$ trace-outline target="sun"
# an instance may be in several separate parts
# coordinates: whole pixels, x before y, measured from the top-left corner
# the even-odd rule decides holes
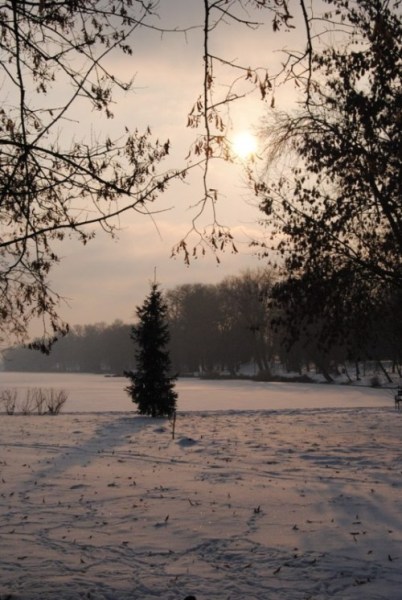
[[[232,149],[236,156],[242,159],[246,159],[251,157],[257,150],[257,141],[255,137],[250,132],[246,131],[242,131],[234,135],[232,143]]]

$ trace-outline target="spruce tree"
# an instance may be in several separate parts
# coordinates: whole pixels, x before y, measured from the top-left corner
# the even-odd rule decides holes
[[[131,381],[131,385],[127,386],[126,390],[138,407],[138,412],[142,415],[148,415],[155,417],[172,416],[176,407],[177,394],[174,390],[174,382],[176,378],[170,374],[171,365],[169,353],[167,347],[170,337],[166,316],[167,308],[157,284],[153,282],[151,289],[142,306],[137,307],[138,323],[132,327],[131,337],[136,345],[135,357],[136,361],[135,371],[124,373]]]

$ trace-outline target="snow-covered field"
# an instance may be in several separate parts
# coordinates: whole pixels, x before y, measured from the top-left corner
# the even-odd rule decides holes
[[[388,406],[392,400],[393,395],[391,390],[356,386],[318,385],[254,382],[246,380],[231,381],[203,380],[190,378],[178,380],[176,388],[179,394],[178,411],[220,410],[275,409],[335,407]],[[0,390],[13,388],[18,390],[21,401],[29,388],[50,388],[66,390],[69,396],[68,401],[63,412],[88,412],[133,411],[135,407],[124,389],[129,382],[126,378],[86,374],[32,373],[0,372]]]
[[[69,389],[70,397],[60,416],[0,416],[0,599],[27,600],[73,599],[114,600],[182,600],[191,594],[198,600],[353,600],[401,600],[402,594],[402,413],[395,412],[390,391],[340,386],[179,381],[180,398],[175,440],[169,422],[136,417],[119,380],[97,377],[98,387],[80,384],[60,385],[41,376],[44,382]],[[0,388],[10,386],[8,373],[0,373]]]

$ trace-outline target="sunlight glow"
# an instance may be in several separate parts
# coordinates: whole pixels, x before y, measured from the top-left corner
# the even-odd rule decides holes
[[[257,141],[255,137],[249,131],[243,131],[236,134],[233,138],[232,147],[234,152],[236,156],[242,159],[246,159],[250,157],[257,152]]]

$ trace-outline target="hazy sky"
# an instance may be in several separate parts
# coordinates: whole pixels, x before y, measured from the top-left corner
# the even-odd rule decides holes
[[[241,166],[220,164],[212,170],[211,187],[218,187],[220,192],[218,211],[221,221],[232,228],[236,238],[239,254],[224,253],[219,267],[212,254],[192,262],[190,267],[185,267],[182,257],[170,258],[172,248],[190,228],[195,203],[201,198],[201,171],[192,174],[186,183],[173,183],[167,192],[162,194],[153,209],[161,212],[152,218],[128,212],[121,217],[119,236],[113,240],[101,231],[86,247],[73,240],[64,242],[60,249],[61,263],[53,272],[51,278],[54,289],[66,298],[68,303],[62,305],[62,314],[70,324],[104,322],[110,323],[117,318],[127,322],[133,319],[135,308],[147,293],[156,267],[158,280],[165,289],[179,284],[195,282],[214,283],[245,268],[263,266],[249,247],[250,240],[261,233],[256,221],[261,216],[247,187]],[[202,29],[194,29],[185,34],[161,34],[144,30],[133,38],[133,56],[114,56],[112,66],[115,72],[128,78],[135,75],[134,92],[116,95],[115,119],[104,124],[94,115],[93,124],[86,123],[89,132],[104,127],[111,128],[111,134],[116,137],[123,133],[123,125],[141,130],[149,125],[154,135],[161,140],[170,139],[172,150],[169,166],[182,167],[189,147],[197,132],[186,127],[187,115],[202,89]],[[274,49],[292,46],[303,31],[282,35],[274,34],[268,13],[267,24],[256,33],[240,27],[222,25],[213,38],[213,50],[228,59],[255,66],[277,65],[281,57]],[[202,25],[204,3],[200,0],[161,0],[159,25],[167,27]],[[238,130],[254,127],[266,108],[257,95],[233,109],[233,129]],[[279,89],[278,96],[285,105],[291,92],[282,93]],[[265,12],[259,11],[251,17],[263,19]]]

